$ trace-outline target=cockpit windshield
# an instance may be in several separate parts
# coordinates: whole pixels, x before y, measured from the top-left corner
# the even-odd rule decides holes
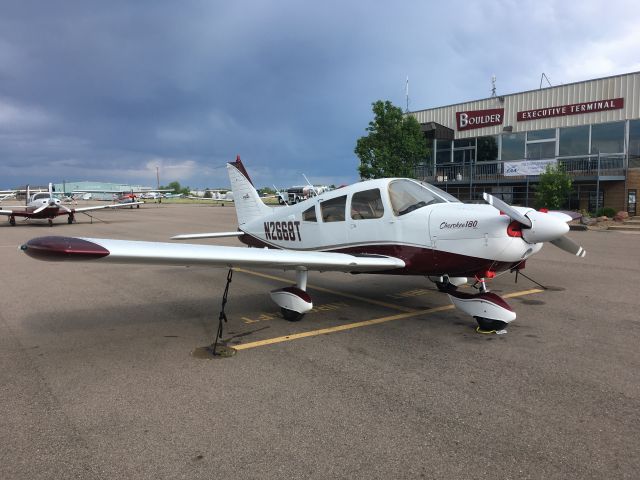
[[[401,216],[415,210],[431,204],[455,202],[460,202],[456,198],[440,189],[431,185],[421,182],[416,182],[404,179],[393,180],[389,185],[389,194],[392,207],[395,215]]]

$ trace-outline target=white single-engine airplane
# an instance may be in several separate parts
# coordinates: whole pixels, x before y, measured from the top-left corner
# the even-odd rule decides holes
[[[338,271],[356,273],[427,276],[446,292],[456,307],[474,317],[482,330],[500,330],[516,318],[516,314],[502,298],[488,291],[484,282],[500,272],[523,268],[525,260],[541,249],[545,241],[582,258],[586,251],[566,237],[570,216],[559,212],[542,212],[529,208],[513,207],[490,195],[483,194],[489,205],[463,204],[447,193],[431,185],[406,178],[391,178],[366,181],[321,194],[292,206],[270,207],[263,204],[239,157],[227,166],[234,196],[239,228],[236,232],[179,235],[173,239],[187,239],[235,236],[251,248],[51,236],[35,238],[20,247],[30,257],[42,260],[85,260],[100,263],[137,263],[183,265],[201,264],[222,267],[265,267],[296,271],[296,285],[271,291],[271,297],[287,320],[298,320],[313,307],[307,288],[308,271]],[[456,287],[466,282],[468,277],[475,278],[480,290],[475,294],[459,291]]]
[[[70,208],[62,204],[62,200],[54,196],[52,183],[49,183],[49,192],[38,192],[30,195],[27,187],[27,194],[26,207],[14,206],[0,207],[0,215],[9,216],[9,222],[12,226],[16,225],[15,217],[23,217],[26,219],[47,219],[50,226],[52,226],[54,218],[61,215],[67,215],[69,224],[73,223],[76,213],[85,213],[91,211],[108,208],[120,208],[124,206],[130,206],[131,202],[125,205],[117,204],[76,208]]]

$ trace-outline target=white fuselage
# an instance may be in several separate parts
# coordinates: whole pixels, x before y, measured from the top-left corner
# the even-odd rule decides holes
[[[386,255],[402,258],[408,266],[400,273],[466,275],[507,269],[540,250],[542,243],[531,244],[516,236],[510,236],[507,232],[511,219],[489,205],[478,205],[455,202],[451,197],[438,197],[439,190],[429,186],[438,201],[401,214],[392,198],[395,182],[412,182],[405,179],[383,179],[363,182],[326,193],[289,207],[276,207],[265,217],[242,224],[239,229],[246,233],[241,239],[248,245],[297,250],[332,251],[353,253]],[[355,205],[365,192],[380,191],[374,213],[364,217]],[[330,217],[337,209],[330,211],[325,206],[335,204],[338,199],[338,219]]]

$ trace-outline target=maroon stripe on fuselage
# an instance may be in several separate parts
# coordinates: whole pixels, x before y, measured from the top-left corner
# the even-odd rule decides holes
[[[516,266],[521,262],[497,262],[493,260],[434,250],[424,247],[395,244],[374,244],[340,248],[328,250],[312,250],[316,251],[325,251],[355,255],[362,255],[371,254],[399,258],[405,262],[405,268],[374,272],[371,273],[402,275],[443,275],[472,277],[476,275],[482,276],[487,271],[499,272],[508,270]],[[245,232],[239,239],[248,246],[259,248],[281,249],[280,247],[273,245]]]
[[[381,273],[405,275],[438,275],[447,274],[451,276],[471,276],[480,275],[489,270],[498,272],[510,269],[516,263],[508,262],[497,262],[493,260],[469,256],[421,247],[405,245],[372,245],[349,247],[332,251],[339,253],[354,254],[373,254],[399,258],[405,262],[405,268],[375,273]]]
[[[30,240],[25,244],[21,246],[21,250],[28,255],[39,260],[56,261],[78,261],[95,259],[108,256],[110,252],[103,247],[95,243],[86,240],[70,237],[50,236],[38,237]]]

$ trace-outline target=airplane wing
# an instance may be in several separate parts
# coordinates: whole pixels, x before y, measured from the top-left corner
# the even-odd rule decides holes
[[[143,205],[145,202],[127,202],[129,203],[114,204],[95,206],[88,207],[74,208],[73,211],[79,213],[96,210],[108,208],[118,208],[129,207],[135,205]],[[64,212],[61,214],[65,214]]]
[[[201,239],[206,238],[223,238],[228,237],[241,236],[245,233],[241,231],[234,231],[232,232],[217,232],[209,233],[187,234],[182,234],[171,237],[172,240]]]
[[[280,268],[286,270],[304,269],[316,271],[370,272],[398,269],[405,267],[405,262],[398,258],[379,255],[371,255],[361,256],[341,253],[301,251],[187,244],[70,237],[47,236],[31,239],[20,247],[24,253],[36,259],[49,261],[82,260],[91,260],[97,262],[135,264],[177,265],[181,266],[194,265],[208,265],[222,267],[251,267]]]
[[[0,215],[3,215],[8,216],[12,215],[13,211],[11,210],[7,210],[3,208],[0,207]]]

